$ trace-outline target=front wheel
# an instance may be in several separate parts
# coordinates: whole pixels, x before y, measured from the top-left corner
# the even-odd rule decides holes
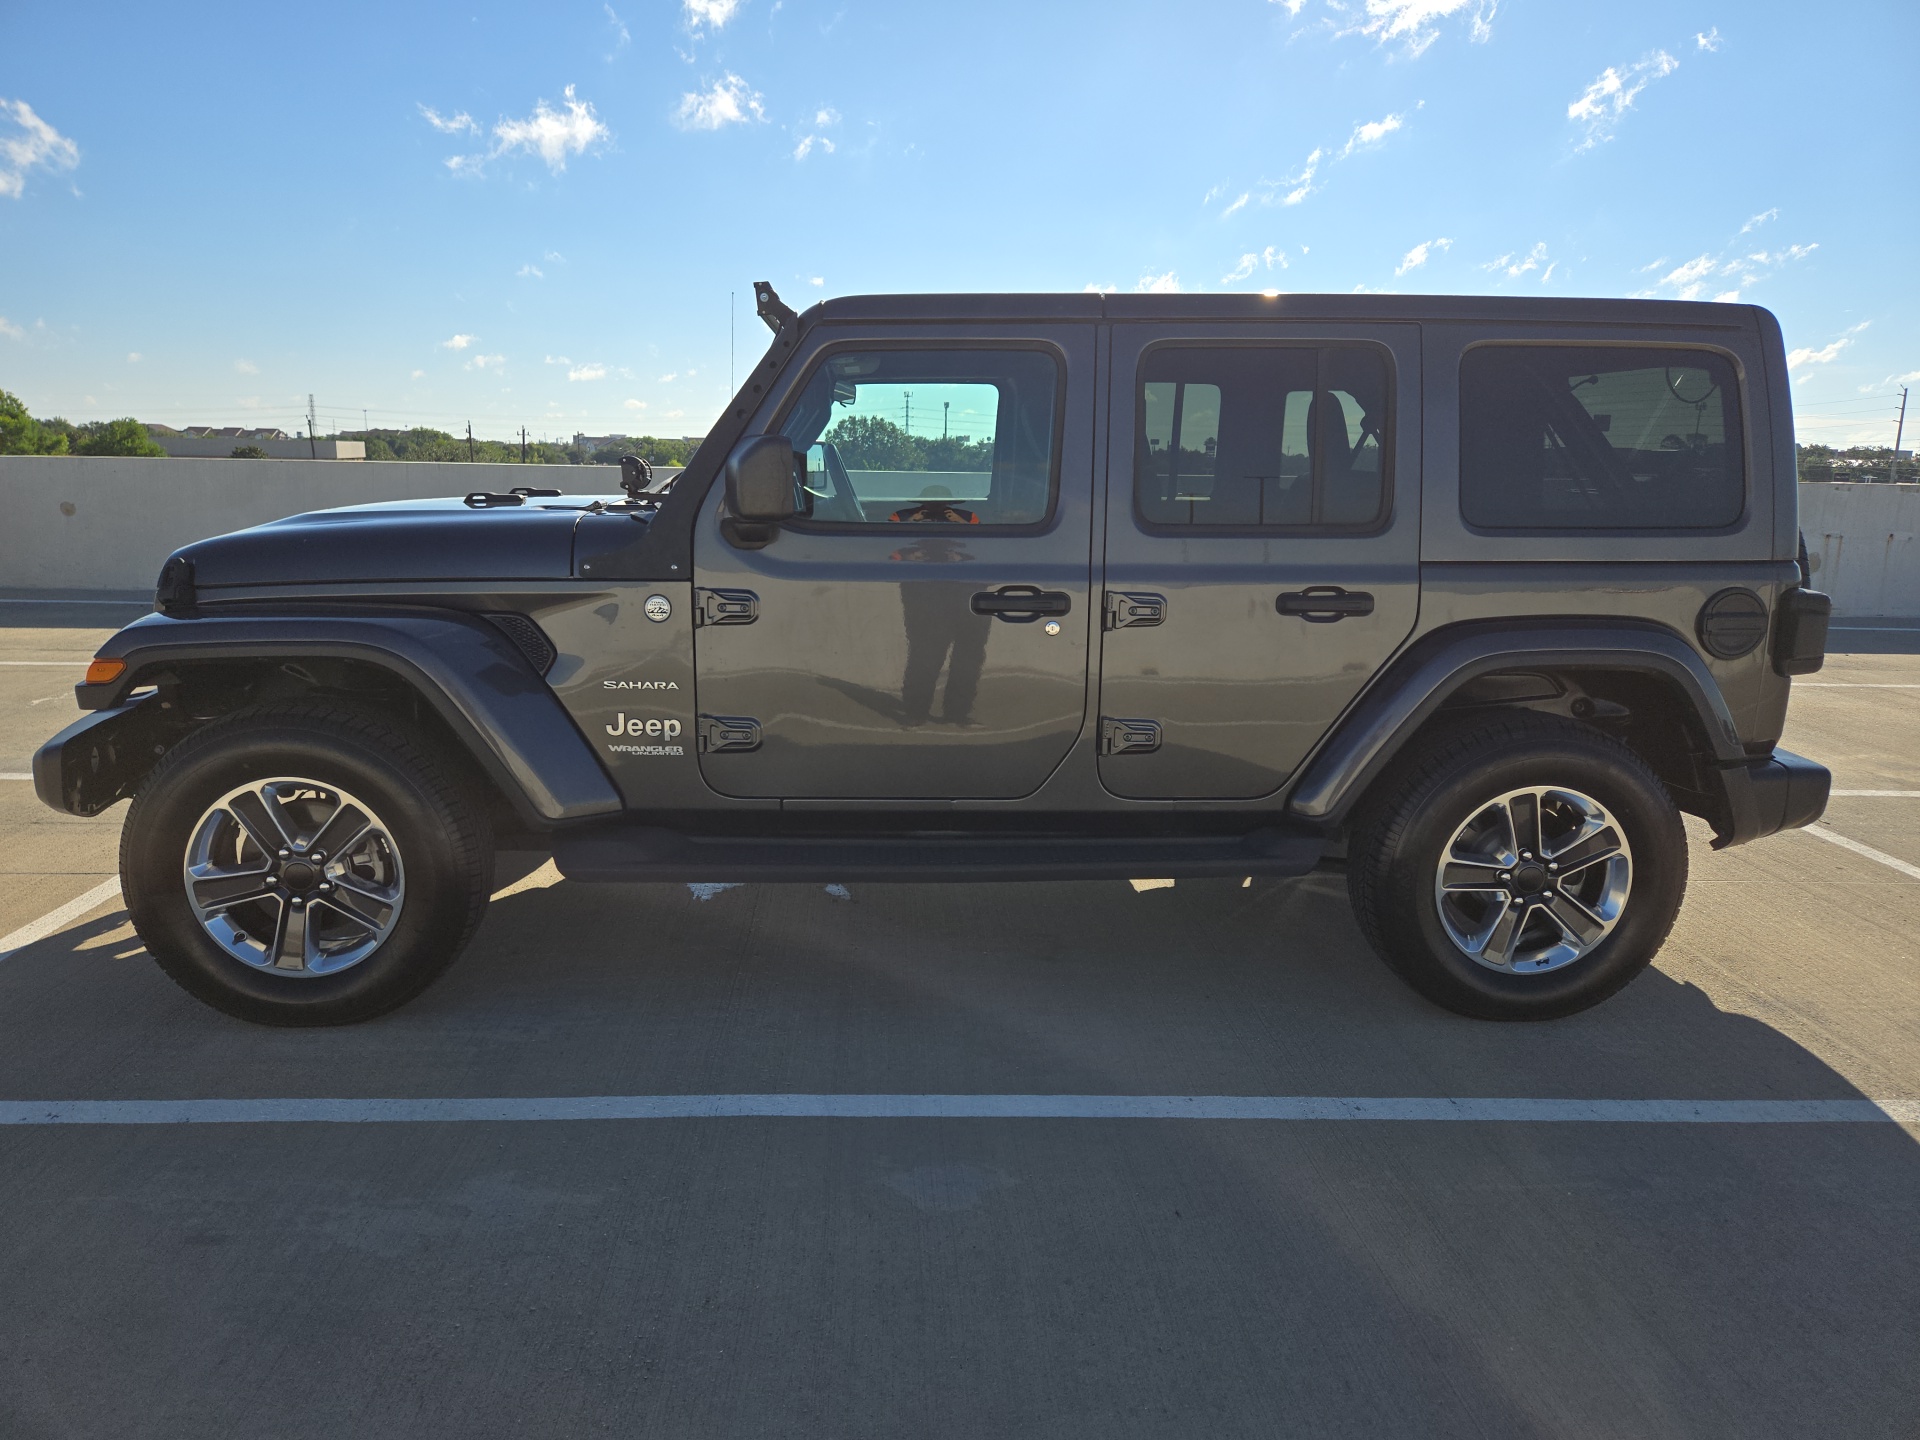
[[[463,788],[419,739],[376,717],[314,704],[285,704],[235,715],[191,735],[162,762],[129,811],[122,835],[120,869],[130,917],[146,948],[165,972],[195,997],[231,1015],[264,1024],[306,1026],[348,1023],[376,1016],[416,996],[456,958],[481,919],[490,889],[492,852],[484,818]]]
[[[1416,990],[1447,1009],[1476,1018],[1546,1019],[1578,1012],[1614,994],[1650,963],[1671,928],[1684,893],[1687,865],[1685,830],[1665,787],[1635,754],[1598,730],[1560,717],[1519,712],[1454,725],[1426,740],[1382,777],[1357,819],[1350,852],[1349,886],[1356,916],[1377,953]]]

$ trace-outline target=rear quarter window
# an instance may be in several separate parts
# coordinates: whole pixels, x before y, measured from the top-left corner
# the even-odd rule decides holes
[[[1743,513],[1746,489],[1738,375],[1730,361],[1713,351],[1685,349],[1487,344],[1469,351],[1462,359],[1460,493],[1463,518],[1477,528],[1557,531],[1719,529],[1735,524]]]

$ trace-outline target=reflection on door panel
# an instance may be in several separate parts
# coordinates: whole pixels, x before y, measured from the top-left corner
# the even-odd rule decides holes
[[[1134,798],[1251,798],[1274,792],[1413,625],[1417,600],[1417,507],[1412,505],[1413,465],[1394,463],[1393,390],[1418,363],[1412,327],[1379,327],[1378,339],[1401,344],[1180,344],[1161,326],[1116,332],[1116,371],[1135,370],[1132,397],[1116,403],[1109,475],[1108,592],[1150,588],[1166,597],[1159,624],[1116,626],[1103,635],[1100,714],[1159,726],[1155,748],[1105,746],[1099,770],[1107,790]]]

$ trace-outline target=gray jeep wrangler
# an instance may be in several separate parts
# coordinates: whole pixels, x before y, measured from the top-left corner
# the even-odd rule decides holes
[[[165,563],[153,613],[111,639],[77,690],[86,717],[36,755],[37,792],[52,807],[87,816],[130,796],[120,862],[129,915],[154,959],[194,996],[247,1020],[296,1025],[360,1021],[416,996],[457,956],[483,916],[497,848],[544,847],[575,881],[931,881],[1288,876],[1344,865],[1358,924],[1386,962],[1431,1001],[1471,1017],[1555,1018],[1601,1001],[1647,966],[1674,922],[1688,872],[1683,810],[1731,846],[1818,818],[1829,790],[1826,770],[1778,748],[1792,677],[1821,665],[1829,602],[1806,586],[1784,345],[1774,317],[1749,305],[1442,297],[929,295],[832,299],[799,316],[757,285],[773,342],[681,475],[657,480],[631,459],[619,498],[537,489],[319,511],[198,543]]]

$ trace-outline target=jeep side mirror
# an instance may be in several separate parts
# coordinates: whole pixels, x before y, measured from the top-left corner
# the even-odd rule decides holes
[[[725,466],[726,503],[734,518],[748,523],[777,524],[793,517],[799,509],[796,479],[796,454],[790,442],[782,436],[768,435],[748,439],[735,448]]]

